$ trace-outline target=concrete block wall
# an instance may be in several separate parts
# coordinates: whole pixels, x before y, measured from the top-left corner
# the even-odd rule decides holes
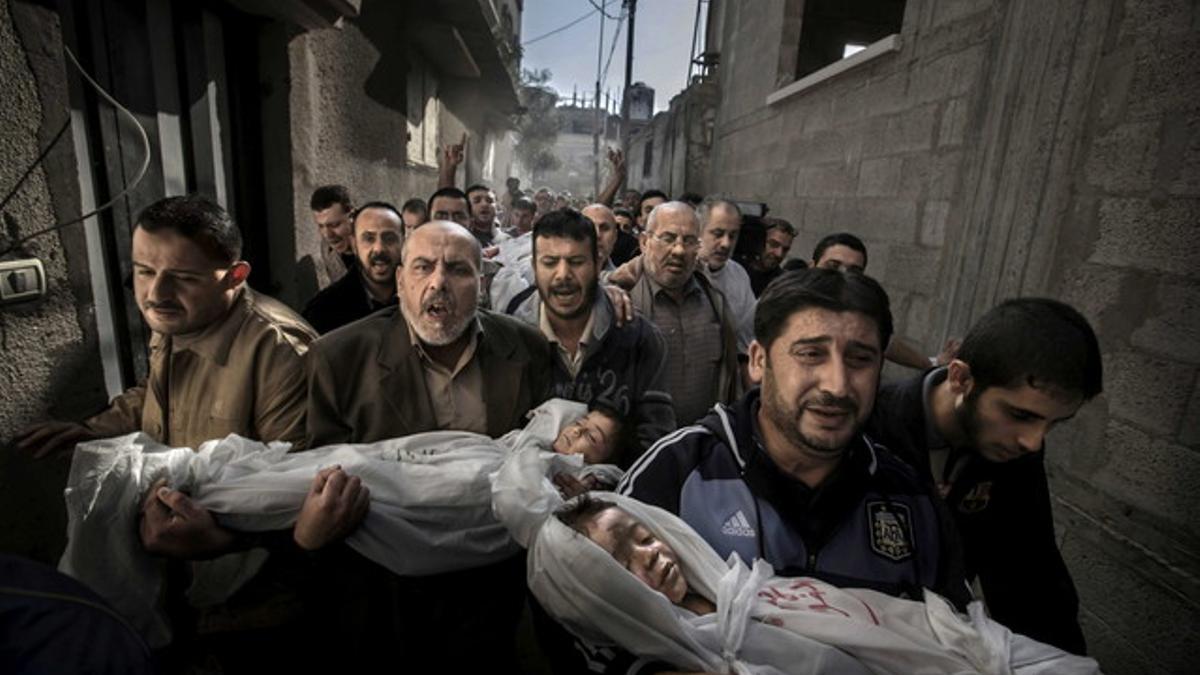
[[[395,69],[406,63],[402,41],[391,38],[390,42],[364,32],[364,22],[388,23],[386,18],[365,16],[343,22],[343,28],[304,32],[293,36],[287,44],[288,62],[292,207],[295,254],[290,265],[281,267],[281,274],[305,275],[310,268],[305,258],[319,256],[320,239],[308,204],[313,189],[332,182],[348,185],[356,202],[379,199],[399,204],[412,196],[427,198],[436,185],[436,171],[407,164],[405,72],[380,71],[381,65]],[[287,301],[299,307],[315,290],[310,279],[294,276],[277,280]],[[454,129],[442,129],[442,138],[459,138],[448,134]],[[391,11],[376,2],[375,12]]]
[[[902,48],[768,107],[766,96],[792,80],[803,2],[776,0],[751,9],[738,3],[724,3],[726,34],[721,57],[721,103],[717,117],[713,155],[714,189],[744,199],[768,202],[772,214],[790,220],[799,230],[791,255],[808,259],[818,239],[835,231],[850,231],[864,238],[870,252],[869,273],[885,281],[892,298],[898,331],[933,354],[947,335],[930,314],[952,205],[959,192],[965,146],[989,32],[996,18],[989,3],[951,3],[909,2],[901,34]]]
[[[1097,323],[1105,357],[1106,391],[1090,412],[1067,427],[1056,439],[1068,452],[1054,458],[1060,480],[1056,486],[1066,554],[1079,582],[1085,628],[1096,656],[1114,672],[1164,673],[1192,672],[1200,638],[1200,490],[1200,382],[1200,150],[1200,11],[1192,1],[1114,2],[1074,174],[1070,226],[1058,253],[1052,292],[1084,310]]]
[[[713,154],[713,190],[766,202],[801,229],[791,253],[807,259],[820,236],[841,229],[862,235],[871,251],[869,269],[891,293],[898,332],[931,350],[946,337],[962,334],[981,313],[1006,296],[1047,295],[1075,304],[1096,326],[1105,360],[1106,392],[1050,436],[1048,460],[1061,546],[1081,595],[1081,618],[1092,652],[1107,673],[1190,673],[1200,638],[1200,381],[1200,38],[1200,9],[1188,0],[1066,0],[1060,3],[936,0],[908,0],[899,49],[773,105],[765,105],[766,95],[791,82],[803,7],[802,0],[773,0],[754,4],[722,2],[720,101]]]

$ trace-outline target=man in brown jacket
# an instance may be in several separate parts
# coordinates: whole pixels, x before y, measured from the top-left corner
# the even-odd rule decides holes
[[[477,308],[482,254],[478,240],[464,227],[444,220],[423,224],[405,241],[397,274],[399,306],[376,313],[317,340],[309,355],[308,444],[366,443],[433,430],[472,431],[496,437],[523,425],[528,411],[543,401],[550,388],[552,356],[548,343],[537,330],[514,319]],[[412,672],[439,672],[450,662],[461,672],[515,672],[515,632],[524,598],[524,555],[494,565],[425,577],[398,577],[342,546],[326,553],[328,639],[339,646],[338,655],[364,667],[391,661]]]
[[[254,293],[245,283],[251,268],[241,257],[241,235],[223,208],[199,195],[166,198],[149,206],[139,215],[132,239],[133,287],[138,307],[152,332],[148,379],[115,398],[108,409],[80,423],[48,422],[30,429],[18,442],[18,448],[44,455],[82,441],[140,431],[167,445],[197,448],[206,440],[222,438],[231,433],[262,441],[286,441],[302,448],[305,431],[306,389],[305,355],[316,334],[296,313],[271,298]],[[176,559],[196,560],[263,545],[286,554],[293,537],[302,548],[316,548],[356,524],[365,515],[366,493],[358,481],[333,468],[323,471],[306,498],[293,532],[274,533],[270,541],[224,529],[187,495],[158,482],[147,491],[141,507],[140,534],[146,551]],[[291,621],[286,612],[264,613],[260,596],[218,613],[222,630],[246,630]]]

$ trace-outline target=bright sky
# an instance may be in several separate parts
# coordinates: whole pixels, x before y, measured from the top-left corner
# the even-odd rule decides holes
[[[525,0],[522,21],[522,41],[529,41],[587,15],[586,19],[553,35],[524,46],[523,69],[550,69],[553,75],[550,85],[569,101],[574,88],[592,99],[596,79],[600,17],[589,0]],[[643,81],[655,90],[655,111],[666,110],[671,98],[685,87],[695,17],[698,0],[639,0],[637,4],[633,82]],[[628,21],[621,21],[621,30],[602,90],[618,97],[623,86]],[[604,58],[607,63],[616,21],[604,20]],[[605,8],[608,15],[615,17],[622,14],[622,0],[608,0]],[[700,28],[702,41],[708,2],[703,2]],[[604,0],[593,0],[598,5]]]

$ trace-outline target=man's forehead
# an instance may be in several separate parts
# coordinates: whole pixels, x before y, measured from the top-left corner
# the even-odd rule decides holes
[[[880,348],[880,337],[876,320],[861,312],[852,310],[839,311],[817,306],[810,306],[795,311],[789,317],[781,338],[789,344],[796,341],[825,337],[857,342]]]
[[[430,206],[430,211],[432,212],[453,210],[456,207],[465,208],[466,200],[458,197],[444,196],[440,196],[435,198]]]
[[[359,213],[355,222],[356,229],[361,230],[367,229],[372,230],[383,230],[390,229],[398,231],[403,231],[403,222],[392,211],[385,209],[379,209],[373,208]]]
[[[584,254],[590,254],[590,243],[585,240],[577,240],[570,237],[541,235],[536,238],[536,245],[539,256],[548,254],[555,255],[570,255],[580,252]]]
[[[836,244],[826,249],[822,254],[818,264],[831,260],[836,260],[844,264],[862,265],[864,256],[861,252],[841,244]]]
[[[696,218],[692,215],[679,210],[659,211],[654,222],[656,231],[666,231],[681,234],[696,233],[698,230],[698,224]]]
[[[740,228],[741,220],[737,213],[725,207],[718,207],[710,211],[708,221],[705,229],[711,229],[715,227],[728,230]]]
[[[348,215],[348,211],[339,202],[327,208],[314,212],[314,219],[318,222],[322,223],[329,222],[335,222],[343,219]]]

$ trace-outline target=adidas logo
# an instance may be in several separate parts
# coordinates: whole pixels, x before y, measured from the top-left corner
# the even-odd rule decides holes
[[[742,511],[740,509],[724,523],[721,529],[721,533],[726,535],[740,537],[755,537],[756,533],[754,529],[750,524]]]

